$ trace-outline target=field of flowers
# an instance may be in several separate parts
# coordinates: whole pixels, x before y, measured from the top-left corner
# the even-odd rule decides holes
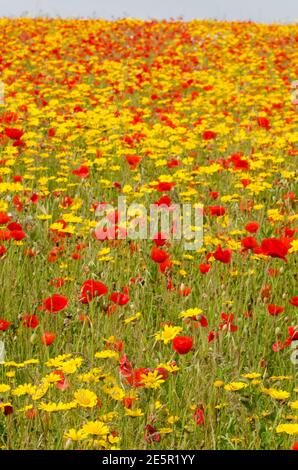
[[[114,21],[94,20],[0,19],[0,77],[4,94],[0,107],[0,347],[3,356],[0,366],[0,448],[11,449],[298,449],[298,435],[297,328],[298,289],[297,284],[297,185],[298,127],[295,82],[298,78],[298,26],[206,21],[144,21],[129,19]],[[120,224],[117,203],[119,195],[148,207],[152,203],[170,211],[171,204],[203,205],[203,245],[195,250],[185,250],[182,242],[173,240],[170,233],[157,232],[153,240],[133,240],[120,236],[135,219],[131,216],[125,226]],[[97,236],[97,211],[108,203],[116,207],[107,213],[116,235]]]

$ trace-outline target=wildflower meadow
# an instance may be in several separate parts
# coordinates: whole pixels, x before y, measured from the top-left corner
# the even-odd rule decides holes
[[[217,450],[298,450],[298,326],[297,237],[298,77],[298,29],[296,24],[258,24],[250,22],[198,21],[89,20],[1,18],[0,29],[0,448],[6,450],[77,450],[178,449]]]

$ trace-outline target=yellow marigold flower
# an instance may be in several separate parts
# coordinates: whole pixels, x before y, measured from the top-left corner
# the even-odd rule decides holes
[[[83,425],[82,430],[84,433],[88,435],[105,436],[109,434],[109,429],[107,425],[101,421],[90,421]]]
[[[272,398],[279,400],[284,400],[288,398],[289,398],[290,394],[289,392],[272,388],[267,388],[261,387],[261,391]]]
[[[254,372],[250,373],[242,374],[241,377],[249,379],[255,379],[261,377],[261,374],[259,373]]]
[[[179,416],[170,416],[169,418],[168,416],[167,422],[170,424],[174,424],[180,419]]]
[[[213,383],[214,387],[218,388],[221,388],[224,384],[225,383],[221,380],[217,380]]]
[[[172,428],[162,427],[164,428],[160,428],[157,430],[159,433],[160,434],[169,434],[173,432],[175,430]]]
[[[291,243],[291,248],[289,249],[289,253],[293,253],[298,251],[298,238],[297,240],[293,240]]]
[[[75,401],[79,406],[84,407],[91,408],[97,405],[97,397],[95,393],[87,389],[79,389],[74,393],[74,397]]]
[[[200,315],[202,312],[203,311],[199,308],[191,308],[184,311],[183,311],[179,314],[179,318],[189,318]]]
[[[45,364],[48,368],[49,367],[57,368],[61,366],[65,360],[71,358],[72,355],[70,354],[63,354],[65,355],[60,355],[54,358],[49,359]]]
[[[120,437],[118,436],[113,436],[111,433],[108,437],[108,440],[110,444],[115,444],[119,442],[120,441]]]
[[[144,414],[140,408],[138,408],[135,410],[133,410],[125,408],[125,416],[135,417],[139,417],[144,415]]]
[[[6,373],[5,375],[9,378],[13,378],[14,376],[15,378],[16,372],[12,370],[7,372]]]
[[[298,424],[294,423],[287,423],[285,424],[281,424],[277,426],[276,431],[278,433],[286,433],[290,435],[294,435],[298,434]]]
[[[56,403],[57,402],[40,403],[38,407],[39,410],[45,411],[49,413],[53,412],[66,411],[75,408],[77,405],[77,403],[73,401],[74,402],[68,402],[64,403],[60,402]]]
[[[142,315],[141,312],[137,312],[136,314],[129,317],[123,320],[124,323],[127,324],[134,322],[141,318]]]
[[[154,372],[150,372],[147,374],[141,374],[142,383],[144,384],[145,388],[150,388],[155,389],[159,388],[161,384],[165,382],[162,378],[162,377],[156,369]]]
[[[12,391],[12,395],[20,397],[20,396],[25,395],[31,395],[35,393],[36,389],[36,387],[31,384],[23,384],[21,385],[20,385],[13,390]]]
[[[66,439],[69,439],[73,441],[79,441],[85,439],[89,435],[82,430],[77,430],[73,428],[72,428],[68,430],[70,431],[65,432],[63,437]]]
[[[0,409],[10,406],[11,408],[12,404],[11,402],[10,402],[0,402]]]
[[[289,403],[289,404],[292,409],[298,409],[298,400],[294,401]]]
[[[165,342],[164,343],[164,344],[168,344],[171,341],[182,331],[182,327],[180,327],[165,325],[163,331],[162,331],[155,333],[155,336],[156,340]]]
[[[108,349],[106,350],[105,350],[95,353],[95,357],[99,359],[113,358],[114,359],[118,360],[119,358],[119,354],[117,351],[113,351]]]
[[[35,389],[35,390],[31,395],[32,399],[34,400],[38,400],[44,396],[47,392],[50,386],[50,383],[45,380]]]
[[[78,358],[71,359],[59,365],[58,368],[60,370],[66,374],[72,374],[76,372],[77,370],[81,365],[83,361],[84,360],[80,357],[76,357]]]
[[[242,389],[248,387],[248,384],[247,384],[243,382],[232,382],[224,386],[224,389],[228,391],[237,391]]]
[[[11,389],[10,385],[2,383],[0,383],[0,393],[4,393],[10,390]]]

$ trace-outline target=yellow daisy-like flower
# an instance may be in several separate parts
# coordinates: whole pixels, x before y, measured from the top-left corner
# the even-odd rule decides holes
[[[82,432],[88,435],[105,436],[109,434],[109,429],[107,425],[101,421],[91,421],[82,426]]]
[[[159,332],[155,333],[155,339],[159,341],[163,341],[165,343],[163,344],[167,344],[171,341],[182,331],[182,327],[173,326],[165,325],[163,330]]]
[[[22,384],[13,390],[12,391],[12,395],[20,397],[20,396],[27,395],[31,395],[35,393],[36,389],[36,387],[31,384]]]
[[[294,401],[289,403],[289,404],[292,409],[298,409],[298,400]]]
[[[189,318],[200,315],[202,312],[203,311],[199,308],[191,308],[184,311],[183,311],[179,314],[179,318]]]
[[[83,431],[82,429],[78,430],[76,430],[73,428],[72,428],[68,430],[70,431],[65,432],[64,436],[62,436],[66,439],[69,439],[73,441],[79,441],[84,439],[89,436],[88,435],[88,434]]]
[[[237,391],[242,389],[248,387],[248,384],[247,384],[243,382],[232,382],[230,383],[225,385],[224,388],[225,390],[230,391]]]
[[[261,390],[262,392],[277,400],[284,400],[288,398],[289,398],[290,394],[289,392],[272,388],[266,388],[262,387]]]
[[[107,350],[102,351],[95,353],[95,357],[99,359],[101,359],[112,358],[117,360],[119,359],[119,355],[118,352],[107,349]]]
[[[74,398],[76,403],[80,406],[86,408],[92,408],[96,406],[97,402],[97,397],[95,393],[87,389],[78,389],[74,394]]]
[[[219,388],[223,387],[224,383],[222,380],[216,380],[213,384],[215,388]]]
[[[253,372],[251,373],[242,374],[241,377],[249,379],[255,379],[261,377],[261,375],[262,374]]]
[[[281,424],[277,426],[276,431],[278,433],[286,433],[290,435],[294,435],[298,434],[298,424],[294,423],[284,423],[286,424]]]
[[[4,393],[10,390],[11,386],[10,388],[10,385],[6,384],[2,384],[4,383],[0,384],[0,393]]]
[[[135,417],[139,417],[144,415],[144,414],[140,408],[138,408],[135,410],[131,410],[126,408],[125,411],[125,416]]]
[[[159,388],[161,384],[165,382],[162,378],[162,377],[156,369],[154,372],[150,372],[147,374],[141,374],[142,383],[144,384],[145,388],[150,388],[155,389]]]

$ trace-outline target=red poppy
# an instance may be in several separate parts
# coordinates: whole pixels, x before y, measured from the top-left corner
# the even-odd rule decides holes
[[[259,224],[256,222],[249,222],[249,223],[245,225],[245,230],[251,233],[255,233],[257,232],[259,228]]]
[[[56,335],[54,333],[46,332],[42,335],[42,343],[47,346],[51,345],[54,341],[56,337]]]
[[[24,230],[11,230],[11,238],[12,238],[17,241],[19,241],[25,238],[26,236],[26,234],[22,231]]]
[[[8,230],[3,229],[2,231],[0,228],[0,240],[2,241],[6,241],[10,239],[11,237],[11,232]]]
[[[295,296],[291,298],[290,303],[292,305],[298,307],[298,296]]]
[[[211,264],[205,263],[206,264],[201,264],[199,265],[199,269],[202,274],[204,274],[208,273],[211,268]]]
[[[0,319],[0,331],[6,331],[10,325],[11,323],[12,322],[7,321],[4,319]]]
[[[224,207],[220,206],[210,206],[209,208],[210,214],[212,217],[217,216],[223,216],[225,213],[226,212]]]
[[[50,297],[44,300],[43,303],[43,308],[52,313],[56,313],[64,309],[68,304],[68,299],[65,297],[58,294],[55,294]]]
[[[81,294],[80,301],[84,304],[86,304],[93,300],[94,297],[98,297],[107,294],[108,290],[107,286],[101,282],[92,280],[93,279],[87,279],[83,284],[81,288]]]
[[[156,246],[162,246],[166,243],[168,236],[166,233],[159,232],[154,235],[153,239]]]
[[[7,223],[11,218],[8,214],[4,212],[0,212],[0,225],[3,225]]]
[[[136,168],[140,162],[141,161],[141,157],[136,155],[126,155],[125,157],[127,162],[132,170],[136,169]]]
[[[206,140],[210,140],[216,138],[217,134],[216,132],[209,130],[203,132],[203,139]]]
[[[28,314],[30,315],[24,315],[22,318],[22,322],[23,326],[34,329],[38,326],[39,322],[37,315],[32,315]]]
[[[231,262],[232,252],[232,250],[228,249],[222,250],[221,246],[219,245],[216,250],[213,254],[214,258],[219,261],[223,263],[227,264]]]
[[[238,330],[238,326],[237,326],[233,324],[234,318],[234,314],[227,314],[223,312],[222,314],[221,312],[221,317],[224,321],[219,324],[219,329],[221,330],[225,330],[229,332],[234,332]]]
[[[175,183],[165,182],[159,182],[157,186],[156,187],[157,191],[162,192],[167,191],[171,191],[172,189],[175,185]]]
[[[294,442],[291,448],[291,450],[295,450],[298,451],[298,441],[297,441],[295,442]]]
[[[129,301],[129,297],[128,295],[124,293],[119,293],[115,292],[110,295],[110,300],[114,303],[119,305],[122,306],[126,305]]]
[[[170,197],[166,195],[165,195],[163,196],[159,199],[159,200],[155,202],[155,205],[162,206],[168,206],[168,208],[171,204],[171,202],[172,202]]]
[[[241,240],[241,244],[245,251],[246,250],[254,250],[258,245],[257,241],[254,237],[250,236]]]
[[[257,121],[259,126],[260,127],[265,128],[267,130],[271,129],[270,128],[270,124],[269,120],[265,117],[258,117]]]
[[[267,307],[268,313],[273,316],[276,316],[284,312],[285,308],[280,306],[278,306],[274,304],[269,304]]]
[[[4,254],[5,254],[7,250],[6,249],[3,245],[0,245],[0,257],[4,256]]]
[[[192,349],[193,345],[193,341],[191,337],[185,336],[176,336],[173,340],[172,342],[173,348],[178,354],[183,355],[187,353]]]
[[[264,239],[261,244],[261,249],[263,254],[274,258],[280,258],[286,261],[285,255],[286,256],[288,252],[288,248],[282,240],[277,238],[267,238],[269,239]]]
[[[73,170],[72,173],[73,174],[83,179],[89,178],[90,175],[88,166],[84,165],[82,165],[77,169]]]
[[[23,131],[21,129],[11,128],[5,128],[5,133],[10,139],[18,141],[23,135]]]
[[[198,404],[194,412],[193,417],[196,424],[196,425],[201,426],[199,425],[204,425],[205,420],[204,415],[204,410],[203,406]]]
[[[155,246],[153,246],[151,252],[151,258],[154,262],[158,263],[162,263],[166,261],[168,259],[169,255],[169,254],[165,252],[166,251],[160,249]]]

